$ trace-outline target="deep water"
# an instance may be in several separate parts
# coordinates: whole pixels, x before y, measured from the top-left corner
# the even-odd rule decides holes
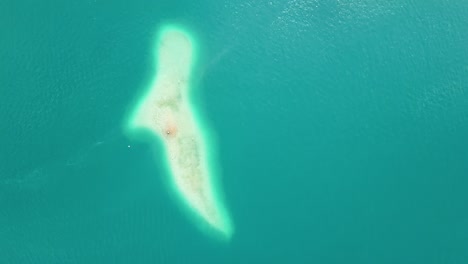
[[[463,0],[445,1],[351,1],[252,1],[110,1],[106,0],[56,1],[7,0],[0,3],[0,263],[370,263],[468,263],[468,2]],[[229,243],[220,242],[198,229],[183,211],[167,187],[168,172],[162,162],[163,149],[127,138],[122,129],[126,118],[155,73],[154,42],[158,28],[168,22],[181,25],[196,36],[200,51],[193,80],[194,88],[193,99],[209,125],[216,133],[223,192],[236,231]]]

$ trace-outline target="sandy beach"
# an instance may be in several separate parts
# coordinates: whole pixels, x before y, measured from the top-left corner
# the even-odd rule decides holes
[[[206,140],[198,120],[196,120],[189,98],[189,83],[194,51],[193,41],[186,32],[174,27],[169,27],[161,31],[157,47],[157,73],[151,87],[138,106],[130,122],[132,129],[146,129],[160,138],[163,142],[166,151],[172,179],[176,190],[184,203],[196,214],[214,229],[221,233],[225,237],[230,237],[232,233],[232,228],[223,205],[215,195],[220,190],[215,190],[206,153],[207,149]]]

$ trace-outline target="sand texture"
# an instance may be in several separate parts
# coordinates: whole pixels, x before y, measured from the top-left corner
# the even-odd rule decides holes
[[[210,173],[207,155],[206,137],[200,127],[199,121],[195,118],[193,106],[189,102],[189,83],[194,51],[193,42],[187,33],[176,28],[164,29],[158,41],[157,60],[157,72],[153,84],[139,105],[132,118],[131,123],[132,127],[136,129],[145,128],[162,140],[165,148],[172,179],[176,190],[184,203],[196,214],[213,228],[225,236],[230,236],[233,231],[223,205],[215,195],[220,190],[214,190],[215,185],[212,181],[213,177]]]

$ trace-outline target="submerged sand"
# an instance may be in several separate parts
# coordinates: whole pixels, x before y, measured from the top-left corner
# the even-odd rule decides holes
[[[215,194],[220,190],[214,190],[215,186],[208,162],[206,140],[200,128],[199,121],[195,119],[194,110],[189,102],[189,82],[193,57],[193,42],[187,33],[174,27],[164,29],[159,37],[157,56],[158,60],[155,80],[147,95],[142,100],[131,121],[131,127],[135,129],[143,128],[148,130],[159,137],[163,141],[169,163],[172,179],[177,192],[184,202],[209,225],[220,232],[226,237],[230,236],[233,231],[223,205]]]

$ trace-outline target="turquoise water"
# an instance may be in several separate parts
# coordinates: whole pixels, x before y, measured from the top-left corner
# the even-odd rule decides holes
[[[0,133],[2,141],[0,153],[0,263],[458,263],[468,263],[468,51],[468,4],[464,0],[446,1],[145,1],[7,1],[0,2]],[[166,23],[179,23],[196,35],[202,50],[198,65],[196,101],[208,122],[217,133],[224,194],[235,225],[235,233],[230,243],[221,243],[204,234],[184,215],[166,187],[167,174],[161,161],[162,149],[154,152],[149,145],[128,139],[121,131],[123,120],[154,74],[153,43],[158,27]]]

